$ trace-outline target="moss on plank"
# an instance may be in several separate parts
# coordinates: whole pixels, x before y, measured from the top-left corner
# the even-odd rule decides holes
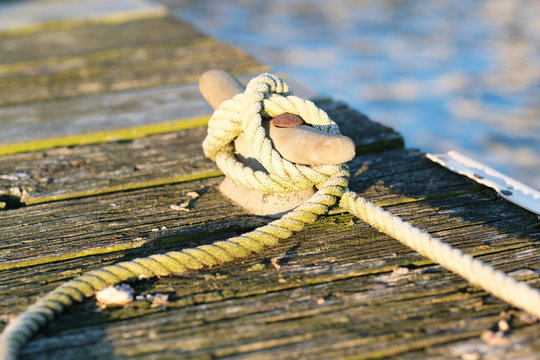
[[[0,271],[16,268],[34,266],[53,262],[69,260],[89,256],[117,252],[140,247],[144,245],[147,241],[145,239],[140,241],[132,242],[111,246],[104,248],[99,248],[75,252],[47,256],[25,260],[16,261],[5,264],[0,264]]]
[[[155,124],[112,130],[96,132],[85,134],[71,135],[62,137],[43,139],[13,144],[0,145],[0,156],[3,155],[34,151],[66,146],[85,145],[104,142],[131,140],[151,135],[172,132],[207,125],[210,116],[202,116],[188,119],[183,119],[170,122]]]

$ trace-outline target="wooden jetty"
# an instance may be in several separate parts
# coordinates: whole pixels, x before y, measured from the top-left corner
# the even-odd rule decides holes
[[[54,1],[33,3],[46,18],[32,18],[32,8],[26,9],[27,21],[0,29],[0,328],[48,291],[85,272],[109,264],[161,252],[200,245],[239,234],[269,222],[269,218],[252,216],[226,200],[216,188],[223,177],[215,165],[203,156],[201,144],[211,110],[198,92],[196,81],[203,71],[218,67],[246,79],[269,68],[241,50],[218,42],[168,15],[165,8],[141,1],[123,0],[121,9],[102,11],[51,11]],[[540,322],[485,292],[336,208],[331,213],[279,245],[247,259],[182,276],[133,283],[137,295],[166,294],[169,301],[157,304],[144,298],[119,308],[100,310],[92,298],[75,305],[34,336],[21,353],[20,359],[173,359],[188,358],[299,359],[378,358],[413,359],[540,359]],[[357,157],[351,161],[351,189],[441,239],[535,287],[540,287],[540,223],[535,215],[497,197],[495,192],[432,163],[418,150],[404,148],[400,135],[342,103],[321,97],[290,79],[299,96],[314,98],[356,143]]]

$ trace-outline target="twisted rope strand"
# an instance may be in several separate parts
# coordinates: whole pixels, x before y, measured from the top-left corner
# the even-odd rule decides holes
[[[480,287],[503,300],[540,318],[540,292],[536,289],[529,287],[526,283],[520,282],[502,272],[445,243],[408,223],[352,192],[347,189],[340,201],[339,205],[360,219],[368,223],[378,230],[394,238],[409,247],[446,268],[460,275],[471,283]]]
[[[94,295],[98,291],[125,281],[180,274],[229,262],[249,256],[288,238],[308,224],[314,222],[339,200],[339,205],[378,230],[395,238],[404,244],[502,299],[540,318],[540,292],[475,259],[446,244],[366,200],[348,189],[349,170],[345,165],[309,166],[294,164],[284,159],[271,147],[261,124],[261,112],[273,116],[283,112],[299,114],[308,124],[331,134],[339,134],[339,128],[326,114],[312,103],[293,96],[285,82],[272,74],[263,74],[250,81],[245,92],[223,103],[210,119],[208,133],[203,145],[205,155],[214,160],[225,174],[249,188],[267,192],[290,192],[316,185],[319,190],[305,203],[282,217],[252,231],[230,239],[179,251],[172,251],[103,267],[66,282],[33,304],[6,327],[0,336],[0,360],[15,360],[20,349],[34,333],[73,303]],[[247,135],[257,160],[264,165],[269,174],[259,171],[255,172],[237,161],[234,155],[232,142],[242,132]]]

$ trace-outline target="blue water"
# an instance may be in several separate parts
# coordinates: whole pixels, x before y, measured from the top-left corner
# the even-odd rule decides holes
[[[176,16],[224,42],[240,47],[280,73],[286,73],[310,85],[325,94],[344,101],[376,120],[393,127],[404,135],[407,147],[415,147],[428,152],[460,151],[540,190],[540,1],[520,0],[435,0],[431,1],[349,0],[288,0],[266,1],[231,0],[164,1]]]

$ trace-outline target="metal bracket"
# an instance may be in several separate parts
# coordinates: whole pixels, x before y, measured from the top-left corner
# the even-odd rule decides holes
[[[465,176],[479,183],[495,189],[501,197],[517,205],[540,216],[540,192],[491,168],[486,165],[471,159],[455,151],[450,151],[445,154],[426,154],[426,157],[452,171]]]

